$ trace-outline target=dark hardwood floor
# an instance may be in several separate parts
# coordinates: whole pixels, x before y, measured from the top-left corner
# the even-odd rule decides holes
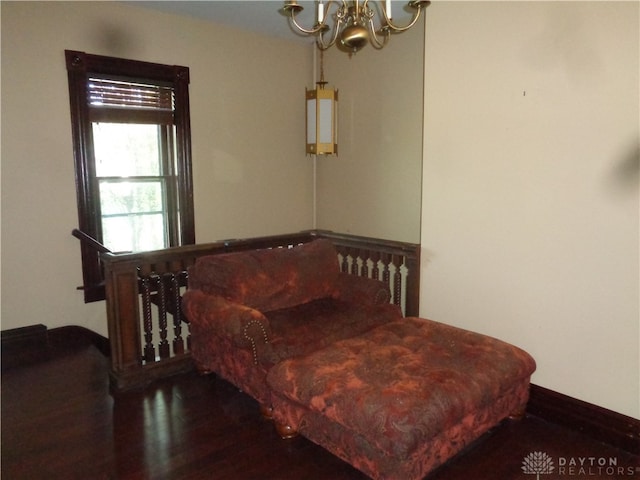
[[[351,480],[368,478],[321,448],[302,438],[282,440],[276,435],[270,423],[261,419],[256,402],[226,382],[213,376],[204,377],[191,373],[158,382],[143,390],[112,396],[109,391],[107,376],[108,360],[92,344],[73,342],[63,348],[54,345],[49,359],[4,371],[2,375],[1,474],[3,480],[24,479],[192,479],[248,480],[257,479]],[[470,446],[462,453],[429,475],[428,480],[535,480],[537,475],[523,472],[523,459],[532,452],[542,452],[554,459],[554,473],[538,475],[540,479],[640,479],[639,457],[528,414],[523,420],[504,422]],[[580,470],[580,459],[596,466]],[[607,467],[598,469],[600,459],[607,462]],[[572,459],[578,464],[570,471]]]

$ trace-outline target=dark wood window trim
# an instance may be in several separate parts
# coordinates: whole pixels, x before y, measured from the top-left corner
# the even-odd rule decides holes
[[[75,164],[79,230],[101,242],[100,208],[95,179],[95,163],[87,82],[90,75],[101,75],[109,77],[124,77],[128,79],[141,79],[171,85],[174,91],[175,105],[173,120],[176,130],[176,145],[178,172],[178,190],[176,198],[180,214],[178,245],[195,244],[195,235],[191,157],[191,143],[189,97],[188,89],[189,81],[189,67],[159,64],[90,54],[78,51],[65,50],[68,77],[74,158]],[[83,275],[83,286],[85,302],[104,300],[104,281],[99,251],[88,242],[82,241],[81,248]]]

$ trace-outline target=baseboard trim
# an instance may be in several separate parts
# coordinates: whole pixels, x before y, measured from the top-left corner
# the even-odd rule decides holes
[[[45,325],[40,324],[5,330],[0,332],[0,340],[2,371],[23,365],[27,365],[42,361],[49,358],[49,346],[47,329]]]
[[[95,332],[84,327],[76,326],[65,326],[53,328],[49,330],[49,342],[53,348],[59,347],[62,348],[77,345],[92,345],[98,349],[104,356],[110,356],[110,343],[107,338]]]
[[[108,339],[86,328],[78,326],[67,326],[47,329],[46,325],[39,324],[0,331],[2,371],[29,365],[50,359],[57,352],[82,345],[92,345],[106,356],[110,356],[110,344]]]
[[[548,421],[565,426],[600,441],[637,455],[640,454],[640,420],[594,405],[536,385],[531,385],[530,398],[527,408],[527,412]]]

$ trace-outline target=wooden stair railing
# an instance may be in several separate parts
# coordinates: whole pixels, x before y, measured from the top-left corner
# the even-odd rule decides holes
[[[106,246],[99,242],[94,238],[81,230],[77,229],[73,229],[71,234],[83,242],[87,243],[90,246],[97,251],[101,253],[113,253]]]
[[[257,238],[229,240],[206,244],[190,245],[155,251],[123,254],[102,253],[101,258],[104,266],[107,316],[111,355],[110,377],[112,388],[117,391],[143,386],[157,379],[193,369],[193,365],[189,354],[190,340],[188,324],[181,311],[181,295],[187,287],[188,279],[187,269],[201,256],[262,248],[287,248],[321,238],[331,239],[337,249],[342,270],[351,274],[377,278],[387,283],[392,293],[392,302],[400,306],[406,316],[417,316],[419,305],[419,277],[420,247],[415,244],[348,235],[319,230],[311,230],[298,233]]]

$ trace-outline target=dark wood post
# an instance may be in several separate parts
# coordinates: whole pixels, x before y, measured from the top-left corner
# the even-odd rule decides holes
[[[111,346],[111,378],[118,388],[126,387],[128,377],[135,375],[142,367],[141,340],[139,322],[138,282],[137,265],[134,261],[126,262],[127,261],[111,262],[117,257],[112,254],[103,254],[103,261],[105,265],[105,288],[109,337]]]

